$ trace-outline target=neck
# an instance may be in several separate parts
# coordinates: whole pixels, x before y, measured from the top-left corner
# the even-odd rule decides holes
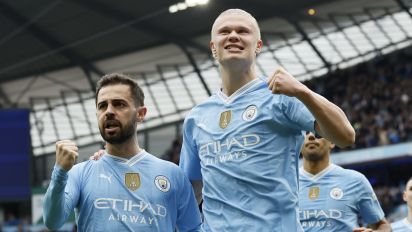
[[[326,169],[329,165],[329,158],[325,158],[325,159],[314,161],[304,159],[303,166],[304,170],[312,174],[313,175],[315,175]]]
[[[114,144],[106,143],[106,149],[109,154],[119,157],[129,159],[136,155],[137,154],[141,151],[141,148],[140,148],[136,137],[134,135],[131,139],[126,141],[126,142],[119,144]]]
[[[257,78],[254,68],[253,64],[247,65],[242,62],[237,62],[236,64],[232,64],[220,65],[220,73],[222,80],[222,91],[225,95],[229,96],[248,83],[253,80]]]
[[[409,207],[408,211],[408,215],[407,218],[408,222],[412,224],[412,209],[409,205],[408,207]]]

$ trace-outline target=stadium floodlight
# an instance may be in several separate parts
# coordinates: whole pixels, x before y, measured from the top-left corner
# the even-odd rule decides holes
[[[198,4],[200,5],[204,5],[208,3],[210,1],[208,0],[197,0]]]
[[[197,5],[197,3],[198,5],[197,0],[186,0],[185,3],[186,3],[188,7],[193,7]]]
[[[177,5],[171,5],[169,8],[169,13],[176,13],[179,9],[178,10]]]
[[[204,5],[210,2],[208,1],[210,0],[185,0],[184,2],[180,2],[173,5],[169,6],[169,13],[175,13],[179,11],[184,10],[188,8],[195,7],[195,6]]]
[[[188,6],[185,4],[187,3],[181,2],[177,4],[177,8],[180,10],[184,10],[187,9]]]

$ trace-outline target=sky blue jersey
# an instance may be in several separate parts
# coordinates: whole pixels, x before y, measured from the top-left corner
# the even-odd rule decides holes
[[[120,158],[106,153],[100,160],[83,162],[75,165],[68,173],[56,165],[53,171],[52,179],[45,196],[44,203],[44,219],[47,225],[52,228],[59,228],[65,222],[75,207],[76,209],[76,219],[79,231],[148,231],[173,232],[175,228],[179,228],[179,232],[186,231],[199,231],[201,222],[199,211],[190,182],[179,167],[167,161],[160,160],[147,152],[143,151],[129,159]]]
[[[323,231],[334,232],[350,231],[359,226],[358,221],[359,215],[365,224],[372,224],[384,219],[384,213],[369,182],[363,174],[353,170],[344,169],[331,163],[326,169],[316,175],[313,175],[307,172],[301,167],[299,171],[300,175],[299,181],[300,181],[299,201],[300,207],[300,219],[303,229],[307,232]]]
[[[397,221],[391,224],[392,230],[394,232],[412,232],[412,223],[411,223],[406,219],[408,218],[404,218],[404,219]]]
[[[301,231],[298,216],[298,156],[303,139],[303,131],[314,131],[314,118],[306,107],[295,98],[271,93],[265,81],[259,79],[255,79],[228,97],[220,91],[213,95],[205,102],[192,109],[185,119],[183,133],[183,142],[180,165],[190,180],[203,180],[203,206],[204,222],[201,228],[205,231],[268,231],[268,229],[279,232]]]

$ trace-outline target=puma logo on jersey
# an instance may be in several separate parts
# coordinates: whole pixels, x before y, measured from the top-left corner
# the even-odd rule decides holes
[[[108,176],[106,175],[101,173],[99,176],[101,178],[106,179],[111,185],[111,179],[112,175]]]

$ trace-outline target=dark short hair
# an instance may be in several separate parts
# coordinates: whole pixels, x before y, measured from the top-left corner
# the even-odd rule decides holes
[[[127,75],[118,73],[112,73],[104,76],[97,82],[95,98],[95,102],[97,106],[97,99],[99,92],[102,88],[106,86],[123,84],[124,85],[128,85],[131,93],[134,100],[135,106],[143,106],[144,104],[144,94],[137,82]]]

